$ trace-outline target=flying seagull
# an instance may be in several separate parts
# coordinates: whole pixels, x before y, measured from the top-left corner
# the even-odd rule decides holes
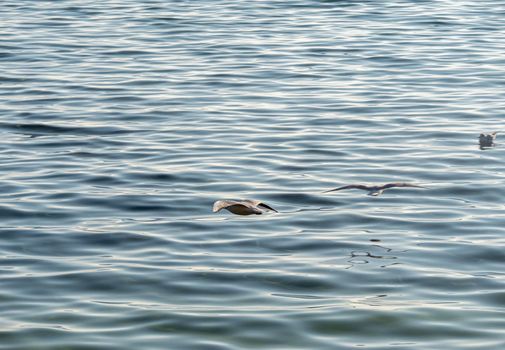
[[[261,201],[257,200],[252,200],[247,199],[243,200],[219,200],[214,203],[213,208],[213,212],[218,212],[224,208],[232,213],[239,215],[249,215],[253,214],[260,215],[266,210],[277,212],[279,212]]]
[[[342,190],[347,189],[359,189],[369,191],[368,195],[373,196],[377,196],[383,193],[387,189],[395,187],[408,187],[425,188],[425,187],[408,183],[390,183],[382,185],[370,186],[355,184],[348,185],[322,192],[325,193]]]
[[[482,133],[479,136],[479,142],[481,147],[492,147],[496,138],[497,132],[493,132],[488,134]]]

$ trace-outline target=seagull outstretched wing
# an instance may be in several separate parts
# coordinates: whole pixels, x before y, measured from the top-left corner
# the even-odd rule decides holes
[[[389,183],[387,184],[386,184],[381,187],[382,189],[386,189],[396,187],[412,187],[421,188],[425,188],[425,187],[409,183]]]
[[[367,191],[371,190],[371,187],[363,185],[357,184],[350,184],[352,185],[348,185],[333,189],[322,192],[325,193],[342,190],[347,189],[356,189],[367,190]]]

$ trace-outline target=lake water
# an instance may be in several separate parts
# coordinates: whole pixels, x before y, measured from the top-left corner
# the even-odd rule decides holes
[[[505,140],[499,133],[495,147],[480,149],[477,138],[481,132],[504,131],[505,101],[505,5],[504,1],[203,1],[51,1],[5,0],[0,7],[0,349],[122,349],[170,349],[223,350],[256,349],[505,349]],[[212,202],[225,198],[260,198],[280,212],[258,216],[235,216],[228,212],[212,213]],[[383,183],[393,181],[412,182],[429,188],[394,188],[375,198],[357,189],[322,194],[323,191],[350,183]]]

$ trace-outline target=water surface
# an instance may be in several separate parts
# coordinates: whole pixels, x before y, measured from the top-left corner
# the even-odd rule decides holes
[[[0,198],[0,349],[398,349],[502,349],[505,344],[505,239],[505,158],[500,133],[495,147],[480,149],[477,138],[480,132],[502,131],[505,94],[505,5],[500,1],[160,1],[6,1],[0,12]],[[258,198],[281,212],[249,218],[210,212],[214,200],[224,198]],[[378,198],[353,190],[324,194],[320,192],[349,183],[380,183],[392,181],[414,182],[429,189],[391,189]]]

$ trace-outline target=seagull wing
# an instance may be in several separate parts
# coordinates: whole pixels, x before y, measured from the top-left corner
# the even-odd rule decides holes
[[[267,209],[278,213],[278,211],[266,204],[262,202],[259,202],[261,203],[257,204],[258,207],[265,208]]]
[[[239,202],[230,200],[219,200],[215,202],[213,206],[213,212],[217,212],[223,209],[233,205],[240,204]]]
[[[390,183],[383,185],[382,188],[385,189],[396,187],[412,187],[421,188],[425,188],[425,187],[409,183]]]
[[[244,202],[253,207],[254,207],[264,208],[275,212],[279,212],[278,211],[261,201],[259,200],[244,200]]]
[[[325,193],[342,190],[347,189],[357,189],[366,190],[370,190],[370,187],[364,185],[354,184],[350,184],[352,185],[348,185],[333,189],[322,192]]]

